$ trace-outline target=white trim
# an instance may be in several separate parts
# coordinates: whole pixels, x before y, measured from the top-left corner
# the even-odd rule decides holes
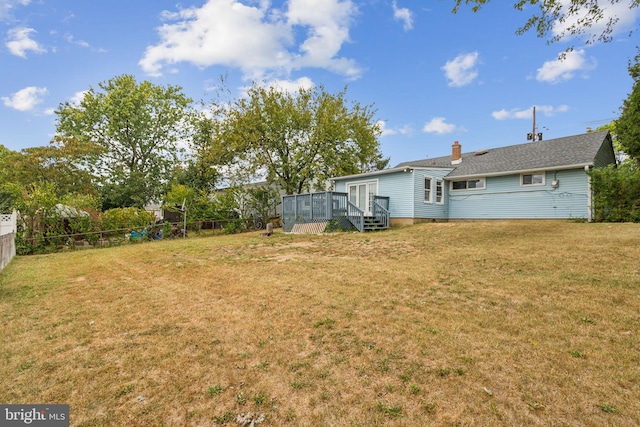
[[[469,178],[450,180],[450,191],[453,192],[471,191],[484,190],[487,188],[487,183],[486,179],[483,175],[482,177],[473,178]],[[483,181],[483,185],[484,186],[480,187],[469,188],[467,183],[464,189],[454,189],[452,185],[456,182],[466,182],[468,183],[470,181]]]
[[[347,200],[351,201],[350,192],[350,187],[356,187],[356,197],[359,197],[358,192],[359,191],[358,187],[361,185],[366,185],[366,197],[365,201],[368,206],[364,207],[358,207],[365,212],[365,215],[371,215],[370,209],[373,201],[370,197],[372,193],[369,192],[370,184],[375,184],[376,190],[373,196],[377,196],[379,193],[379,179],[369,179],[367,180],[351,181],[345,183],[345,188],[347,195]]]
[[[444,179],[436,179],[436,199],[435,203],[438,205],[444,205],[445,203]],[[440,202],[438,202],[437,197],[437,193],[438,183],[442,184],[441,185],[441,198]]]
[[[380,183],[378,179],[364,179],[366,180],[350,181],[345,183],[345,185],[348,187],[350,185],[356,184],[371,183],[375,182],[376,184]]]
[[[363,173],[359,174],[354,174],[345,176],[333,177],[329,180],[334,182],[338,181],[342,181],[355,178],[361,179],[369,177],[394,173],[411,173],[415,170],[446,170],[451,171],[455,168],[450,167],[432,166],[434,167],[412,166],[406,166],[402,167],[399,167],[377,171]]]
[[[428,204],[432,204],[433,202],[433,193],[434,181],[433,177],[429,176],[424,176],[423,179],[423,203]],[[427,190],[426,186],[426,182],[427,178],[429,181],[429,198],[428,200],[424,197]]]
[[[587,210],[587,222],[593,222],[593,216],[594,210],[592,196],[593,196],[592,192],[592,188],[591,177],[588,172],[589,172],[590,167],[585,165],[584,170],[587,177],[587,205],[588,203]]]
[[[520,187],[526,188],[533,187],[545,186],[546,184],[546,171],[540,171],[536,172],[526,173],[521,173],[520,176]],[[542,177],[542,182],[540,183],[534,183],[533,181],[533,177],[536,175],[541,175]],[[530,176],[532,177],[532,183],[528,184],[524,184],[524,177],[526,176]]]

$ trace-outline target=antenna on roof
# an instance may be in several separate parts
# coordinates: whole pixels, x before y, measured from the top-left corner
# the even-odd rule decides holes
[[[533,106],[533,127],[532,132],[527,134],[527,140],[533,142],[538,141],[543,139],[543,133],[541,132],[537,132],[536,121],[536,108],[537,107]]]

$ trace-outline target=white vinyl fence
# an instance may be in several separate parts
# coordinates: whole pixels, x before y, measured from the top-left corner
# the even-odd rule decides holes
[[[15,211],[10,214],[0,214],[0,271],[9,263],[16,254],[15,239],[17,220],[17,214]]]

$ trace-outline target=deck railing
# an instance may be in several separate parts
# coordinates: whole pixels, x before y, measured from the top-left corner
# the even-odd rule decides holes
[[[291,195],[285,195],[282,199],[282,208],[283,230],[290,233],[295,223],[308,223],[329,221],[337,217],[346,217],[348,209],[348,199],[346,193],[330,192],[318,192],[314,193]]]
[[[381,228],[389,228],[390,222],[390,212],[388,208],[389,204],[389,198],[376,196],[372,204],[372,211],[373,215],[377,221],[379,221]]]
[[[389,205],[390,199],[389,197],[379,196],[374,196],[374,202],[379,204],[382,208],[388,211],[389,209]]]
[[[358,231],[363,232],[364,230],[364,212],[351,202],[347,201],[347,213],[346,217],[349,221]]]
[[[311,223],[338,220],[345,217],[360,232],[364,232],[364,212],[348,200],[348,193],[329,191],[294,195],[286,195],[282,197],[282,209],[283,231],[291,232],[295,224]],[[389,197],[375,196],[372,206],[372,213],[382,221],[385,227],[389,227]]]

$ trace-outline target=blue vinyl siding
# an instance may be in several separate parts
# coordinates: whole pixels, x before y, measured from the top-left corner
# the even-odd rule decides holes
[[[442,180],[451,170],[439,169],[414,169],[413,173],[414,177],[414,214],[412,218],[429,219],[444,219],[448,218],[448,209],[449,203],[448,199],[449,189],[449,183],[446,181],[443,182],[443,204],[436,204],[436,180]],[[431,178],[431,203],[427,203],[424,199],[425,191],[424,187],[425,177]]]
[[[381,175],[347,179],[335,179],[335,191],[340,192],[347,192],[347,185],[361,182],[374,181],[378,182],[378,195],[390,198],[389,203],[390,217],[412,218],[413,212],[413,173],[399,171],[398,173],[383,174]]]
[[[449,196],[449,210],[451,219],[527,219],[542,218],[546,219],[565,218],[587,218],[589,209],[588,181],[585,171],[581,169],[552,172],[546,172],[545,184],[540,186],[520,186],[520,174],[486,178],[486,188],[479,190],[466,190],[450,191]],[[559,188],[553,188],[551,182],[555,179],[559,180]]]
[[[413,180],[413,174],[409,172],[403,172],[394,174],[382,175],[379,178],[379,195],[382,196],[390,197],[389,206],[390,216],[393,218],[413,218],[413,208],[412,204],[413,198],[412,194],[414,185]]]
[[[347,186],[352,183],[376,180],[378,184],[378,195],[390,198],[389,210],[391,218],[413,218],[446,219],[448,215],[448,183],[443,181],[443,204],[436,204],[436,180],[444,178],[450,171],[449,169],[414,169],[410,172],[399,172],[359,178],[343,179],[335,179],[335,192],[346,192]],[[428,175],[432,180],[432,203],[424,203],[424,179]]]

